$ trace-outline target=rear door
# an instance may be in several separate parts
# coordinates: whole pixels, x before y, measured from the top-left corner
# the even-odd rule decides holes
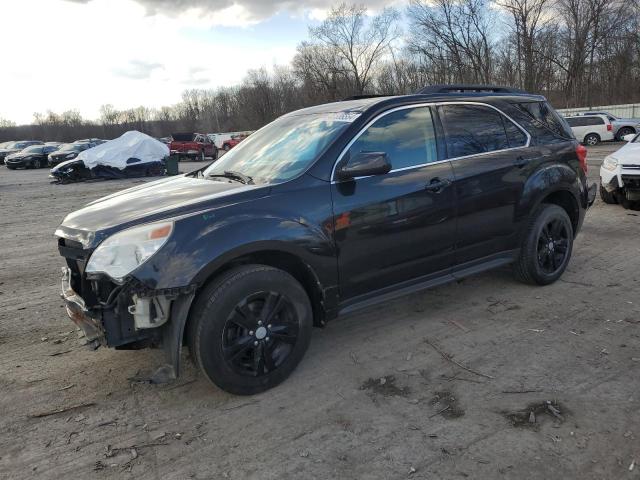
[[[385,152],[393,168],[388,174],[356,178],[352,180],[332,183],[332,194],[334,210],[334,236],[337,249],[342,300],[365,296],[374,291],[397,288],[398,283],[415,281],[440,272],[448,273],[451,266],[455,226],[454,214],[453,177],[451,163],[439,157],[431,106],[412,106],[386,112],[356,136],[346,154],[355,155],[361,152]]]
[[[447,141],[447,152],[452,164],[455,180],[454,186],[457,203],[456,264],[463,265],[485,260],[494,255],[517,248],[518,226],[515,215],[517,203],[522,195],[530,164],[536,154],[528,149],[529,135],[506,116],[490,106],[477,104],[448,104],[439,107]]]

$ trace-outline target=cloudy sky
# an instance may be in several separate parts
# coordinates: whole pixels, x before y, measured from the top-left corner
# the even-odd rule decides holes
[[[294,55],[297,44],[307,37],[307,27],[323,19],[327,10],[335,1],[325,0],[21,0],[2,2],[2,60],[0,98],[0,117],[19,123],[31,123],[34,112],[77,110],[86,118],[97,118],[99,105],[110,103],[119,109],[142,105],[154,107],[176,103],[185,88],[211,88],[239,83],[248,69],[288,63]],[[395,3],[404,4],[404,0],[359,0],[374,9]]]

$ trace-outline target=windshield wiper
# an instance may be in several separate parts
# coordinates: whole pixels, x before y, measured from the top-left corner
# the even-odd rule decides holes
[[[220,177],[227,178],[238,181],[244,184],[253,184],[253,178],[240,172],[232,171],[224,171],[224,174],[210,174],[206,176],[211,177]]]

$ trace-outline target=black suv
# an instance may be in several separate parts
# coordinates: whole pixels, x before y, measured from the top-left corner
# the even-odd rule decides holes
[[[63,270],[63,292],[69,316],[84,330],[90,345],[125,349],[162,346],[168,360],[150,380],[159,381],[178,374],[183,344],[212,383],[233,394],[254,394],[282,382],[301,360],[309,344],[313,325],[319,326],[341,314],[511,263],[518,279],[541,286],[558,280],[569,262],[574,238],[595,195],[595,186],[586,187],[586,149],[575,140],[570,129],[542,97],[500,87],[453,85],[427,88],[415,95],[350,99],[291,112],[259,130],[211,165],[187,174],[142,185],[102,198],[67,216],[57,230],[59,250],[68,265]]]

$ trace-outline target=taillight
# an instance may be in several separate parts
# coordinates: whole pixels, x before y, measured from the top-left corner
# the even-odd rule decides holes
[[[607,126],[607,130],[610,131],[612,131],[612,124],[608,124]]]
[[[576,154],[579,160],[580,164],[581,167],[585,174],[587,174],[588,170],[587,159],[587,154],[588,152],[586,147],[581,144],[578,144],[576,148]]]

